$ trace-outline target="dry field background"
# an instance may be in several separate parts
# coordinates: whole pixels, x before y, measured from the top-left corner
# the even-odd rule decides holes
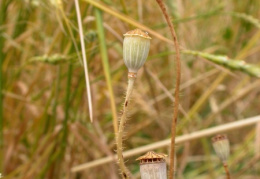
[[[152,38],[149,56],[145,66],[139,71],[130,107],[130,116],[127,123],[124,143],[125,151],[146,145],[155,143],[155,151],[168,154],[170,147],[156,147],[157,142],[170,138],[170,128],[173,110],[175,73],[174,51],[169,30],[161,11],[155,1],[136,0],[132,1],[123,0],[111,1],[79,0],[91,87],[94,123],[90,122],[84,72],[82,62],[79,32],[74,1],[62,0],[0,0],[0,57],[1,77],[0,90],[2,94],[0,101],[0,119],[1,161],[1,173],[8,179],[79,179],[120,178],[118,167],[115,161],[73,172],[72,168],[104,157],[113,155],[116,148],[113,121],[119,120],[127,84],[127,71],[122,58],[122,46],[123,34],[137,27],[148,31]],[[256,0],[243,1],[229,0],[189,0],[166,0],[166,4],[176,30],[181,49],[182,75],[180,101],[181,105],[177,129],[177,136],[218,126],[255,116],[259,118],[260,106],[260,81],[256,76],[260,74],[259,66],[260,44],[260,1]],[[204,136],[177,144],[177,178],[222,178],[224,173],[220,161],[216,157],[211,144],[211,136]],[[231,154],[229,162],[231,173],[235,178],[260,178],[260,122],[249,126],[231,129],[224,132],[230,138]],[[135,159],[142,154],[137,152],[130,156],[126,164],[135,178],[140,178],[139,165]],[[246,64],[241,65],[237,60],[243,60],[252,66],[245,68]],[[231,63],[225,64],[228,59]]]

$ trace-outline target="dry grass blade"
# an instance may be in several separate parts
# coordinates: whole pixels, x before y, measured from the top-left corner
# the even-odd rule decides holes
[[[248,118],[222,125],[202,130],[176,137],[176,144],[178,144],[197,139],[229,131],[245,127],[256,124],[260,121],[260,116],[253,116],[255,117]],[[123,154],[125,158],[127,158],[133,156],[153,150],[164,147],[168,147],[171,143],[171,139],[167,139],[159,142],[156,142],[151,144],[126,151]],[[71,169],[72,172],[77,172],[94,167],[108,163],[114,161],[114,157],[107,157],[83,164],[76,166]]]
[[[85,49],[85,45],[83,32],[82,23],[80,12],[80,10],[78,0],[75,0],[75,3],[77,15],[78,24],[80,39],[82,52],[84,68],[85,76],[86,87],[87,89],[88,101],[89,113],[91,122],[93,122],[93,114],[92,103],[91,92],[89,78],[87,62],[86,52]]]

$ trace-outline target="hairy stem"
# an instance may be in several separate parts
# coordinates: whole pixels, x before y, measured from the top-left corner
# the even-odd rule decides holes
[[[230,174],[227,163],[223,163],[223,166],[225,170],[226,174],[226,178],[228,179],[232,178],[230,176]]]
[[[135,80],[135,77],[129,77],[128,80],[128,85],[127,89],[126,96],[123,108],[123,111],[119,125],[119,128],[117,138],[117,152],[118,162],[120,169],[122,173],[122,177],[125,179],[128,179],[129,177],[129,175],[128,170],[124,163],[123,152],[123,138],[124,128],[126,121],[127,117],[127,113],[129,101],[131,94],[132,93]]]
[[[173,39],[175,51],[176,51],[176,56],[175,60],[176,64],[176,76],[175,93],[174,95],[175,99],[174,109],[172,124],[171,129],[172,133],[171,140],[170,161],[169,175],[169,179],[174,179],[174,169],[175,149],[175,142],[176,124],[178,115],[179,101],[179,92],[181,76],[181,72],[180,53],[179,45],[177,39],[177,38],[173,25],[169,16],[166,10],[166,8],[162,0],[156,0],[162,11],[165,18],[170,29],[171,34]]]

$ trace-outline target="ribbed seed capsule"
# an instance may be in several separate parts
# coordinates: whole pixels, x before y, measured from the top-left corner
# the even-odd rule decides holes
[[[230,146],[229,141],[226,135],[216,135],[216,136],[212,138],[212,141],[213,147],[217,155],[221,160],[224,163],[226,163],[229,157],[230,151]]]
[[[129,72],[137,73],[138,70],[142,67],[146,60],[149,52],[150,46],[150,41],[151,37],[149,37],[148,33],[144,32],[143,31],[139,29],[135,29],[135,30],[130,31],[125,34],[124,33],[123,51],[123,56],[125,64],[127,67]]]
[[[166,163],[165,159],[167,155],[163,154],[158,154],[152,151],[149,151],[151,152],[147,152],[144,156],[138,157],[140,158],[136,159],[140,161],[140,169],[141,179],[167,179],[167,170]]]

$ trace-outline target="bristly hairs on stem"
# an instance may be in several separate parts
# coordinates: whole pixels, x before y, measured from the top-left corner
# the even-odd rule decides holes
[[[134,83],[136,78],[136,74],[132,75],[128,75],[128,85],[126,93],[126,96],[123,108],[123,111],[119,125],[119,128],[117,136],[117,151],[118,163],[122,173],[122,177],[125,179],[128,179],[129,177],[129,172],[127,168],[124,163],[123,152],[123,135],[125,124],[126,123],[128,106],[130,97],[133,90]],[[134,73],[130,73],[128,74],[132,74]]]
[[[172,23],[168,14],[166,10],[166,8],[162,0],[156,0],[162,11],[165,18],[170,29],[171,34],[173,39],[175,51],[176,51],[176,56],[175,60],[176,64],[176,76],[175,93],[174,95],[175,99],[174,110],[172,123],[171,132],[172,130],[171,142],[170,159],[169,178],[169,179],[173,179],[175,178],[174,173],[174,169],[175,149],[175,140],[176,126],[178,114],[179,102],[179,92],[181,77],[181,71],[180,54],[180,50],[175,31]]]

